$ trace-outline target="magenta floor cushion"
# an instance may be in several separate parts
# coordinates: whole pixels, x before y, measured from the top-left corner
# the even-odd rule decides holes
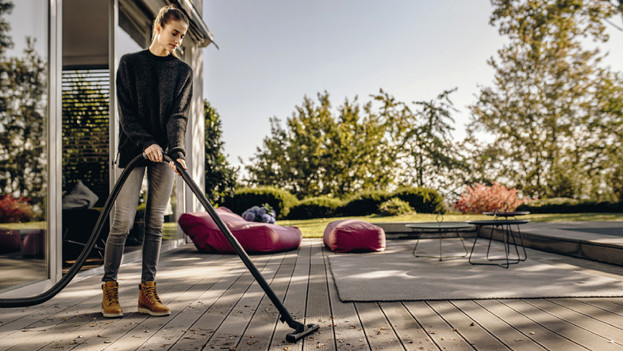
[[[385,233],[382,228],[362,220],[348,220],[342,220],[334,221],[328,224],[324,232],[323,239],[325,245],[331,250],[335,252],[372,251],[384,251],[385,247]]]
[[[295,227],[287,227],[273,224],[254,222],[248,222],[225,207],[216,208],[217,213],[247,253],[265,253],[285,251],[295,249],[300,246],[302,239],[301,231]],[[234,253],[233,249],[208,213],[204,212],[184,213],[178,221],[182,229],[193,241],[198,250],[202,252]]]

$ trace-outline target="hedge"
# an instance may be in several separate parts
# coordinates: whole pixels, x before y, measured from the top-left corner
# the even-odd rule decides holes
[[[350,216],[363,216],[377,213],[380,204],[390,199],[392,196],[384,191],[366,191],[353,196],[338,210],[339,215]]]
[[[430,188],[420,187],[406,187],[399,189],[392,194],[392,197],[396,197],[406,202],[418,213],[445,213],[446,209],[444,205],[443,198],[436,190]]]
[[[276,212],[276,218],[286,218],[292,206],[293,206],[298,202],[295,196],[286,191],[272,187],[261,187],[257,188],[243,188],[236,190],[234,195],[225,198],[223,206],[228,208],[234,212],[234,213],[241,214],[246,210],[254,206],[261,206],[266,203],[270,205]]]
[[[338,199],[327,197],[315,197],[313,198],[308,198],[301,201],[290,209],[288,218],[293,219],[325,218],[337,216],[337,211],[341,206],[343,202]]]
[[[532,213],[586,213],[590,212],[607,213],[621,213],[623,210],[623,205],[622,201],[615,202],[603,201],[602,202],[585,200],[578,200],[570,198],[551,198],[532,201],[521,205],[515,210],[520,211],[528,211]]]

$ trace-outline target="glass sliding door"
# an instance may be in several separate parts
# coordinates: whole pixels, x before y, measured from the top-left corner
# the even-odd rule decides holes
[[[62,258],[64,271],[68,270],[82,251],[98,218],[109,192],[109,170],[111,162],[109,158],[109,135],[110,71],[108,62],[109,52],[109,1],[97,0],[63,0],[62,41],[62,180],[63,199],[62,204]],[[108,225],[105,225],[83,269],[102,265],[104,244],[108,233]]]
[[[49,5],[47,0],[4,0],[0,9],[0,102],[0,293],[12,289],[48,279],[50,270],[47,243],[50,239],[47,214],[49,180],[47,176],[48,160],[48,139],[49,65],[48,49],[49,41]]]

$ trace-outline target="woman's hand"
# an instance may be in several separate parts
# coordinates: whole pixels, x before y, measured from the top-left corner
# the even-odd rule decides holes
[[[147,156],[150,161],[155,162],[162,162],[163,160],[163,151],[161,147],[157,144],[152,144],[144,150],[144,152]]]
[[[181,175],[178,171],[176,167],[174,162],[172,160],[169,164],[172,169],[176,174]],[[186,170],[188,169],[185,163],[185,160],[183,159],[177,159],[177,162],[180,163],[184,170]]]

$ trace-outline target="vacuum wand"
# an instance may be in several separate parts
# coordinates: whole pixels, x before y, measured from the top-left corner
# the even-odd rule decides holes
[[[309,324],[305,325],[295,320],[285,307],[253,263],[244,249],[218,215],[204,194],[182,166],[176,160],[172,160],[168,155],[164,156],[165,161],[174,163],[179,173],[183,179],[219,228],[227,240],[238,255],[269,298],[280,313],[280,320],[287,323],[292,328],[296,330],[286,335],[286,340],[290,342],[294,342],[311,334],[319,330],[318,324]]]

